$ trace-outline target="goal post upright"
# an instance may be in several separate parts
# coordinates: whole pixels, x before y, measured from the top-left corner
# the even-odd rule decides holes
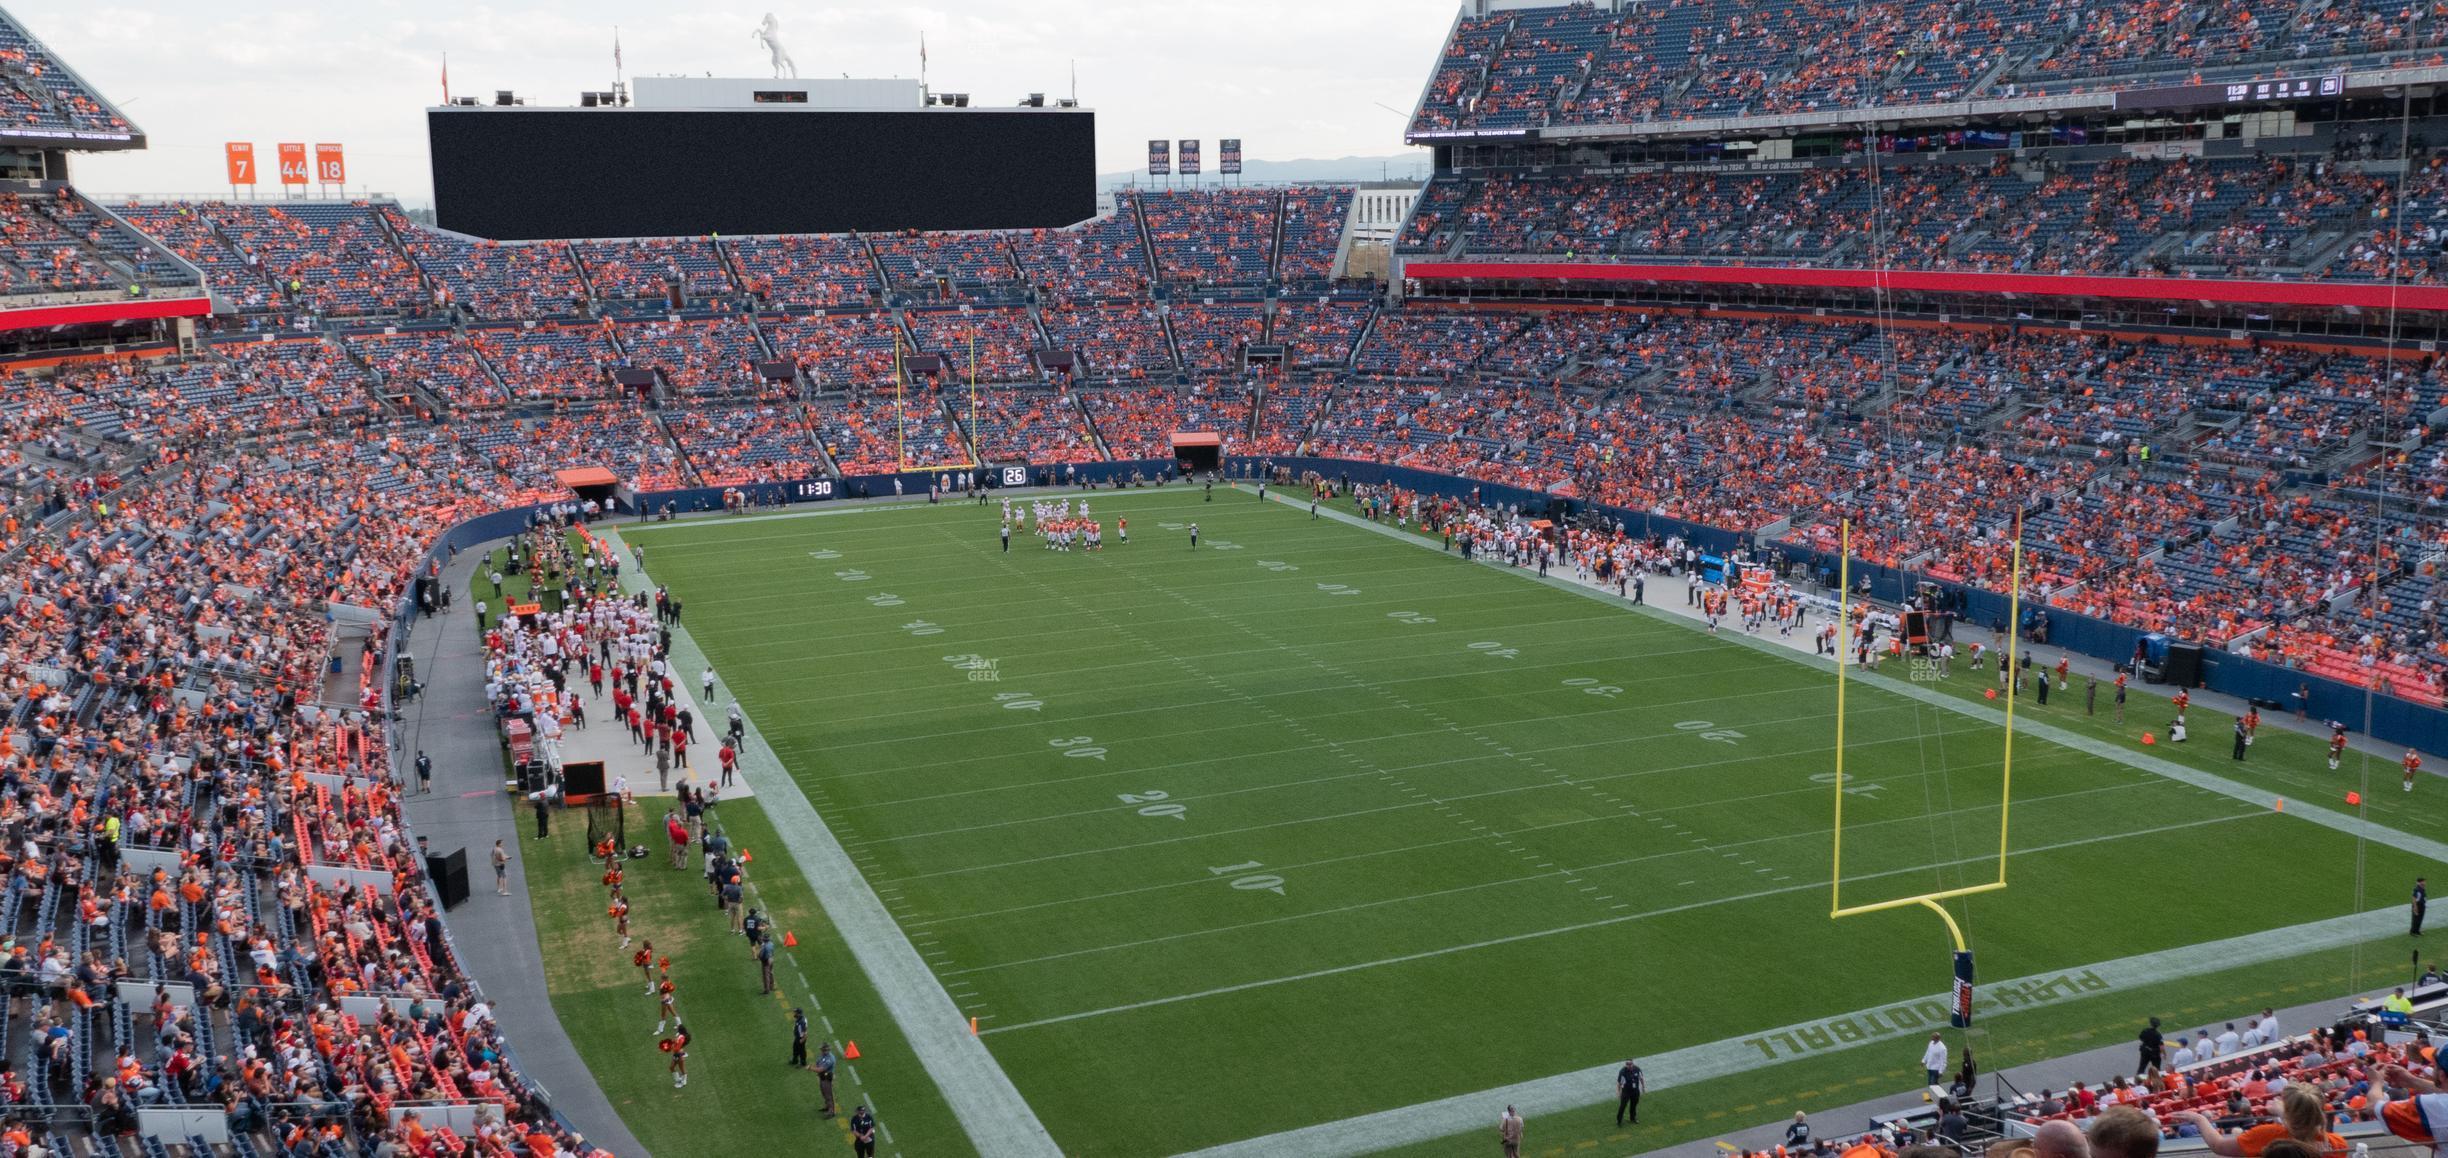
[[[2020,599],[2023,580],[2023,524],[2019,514],[2014,522],[2009,593],[2009,637],[2004,658],[2007,666],[2007,703],[2004,710],[2004,751],[2001,776],[2000,827],[1996,876],[1991,881],[1851,906],[1842,903],[1842,840],[1845,797],[1846,652],[1857,646],[1850,599],[1850,520],[1843,522],[1840,532],[1838,623],[1841,631],[1837,668],[1837,707],[1834,762],[1834,830],[1832,836],[1831,920],[1910,907],[1926,907],[1940,916],[1958,953],[1967,958],[1963,967],[1968,971],[1969,944],[1944,901],[2006,889],[2010,842],[2011,783],[2016,687],[2020,674]]]

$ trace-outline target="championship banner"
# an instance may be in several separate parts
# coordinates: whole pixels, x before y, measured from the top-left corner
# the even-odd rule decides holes
[[[1194,177],[1201,172],[1200,151],[1200,141],[1196,139],[1183,139],[1178,142],[1178,167],[1181,174]]]
[[[1950,1025],[1957,1028],[1969,1028],[1973,1023],[1974,971],[1973,954],[1969,951],[1956,951],[1954,955],[1954,980],[1950,1008]]]
[[[277,149],[279,183],[285,186],[303,186],[309,183],[306,149],[304,143],[279,143]]]
[[[257,182],[253,145],[249,142],[226,142],[225,147],[225,166],[228,183],[234,186],[241,185],[254,186]]]
[[[1169,141],[1158,139],[1149,141],[1148,150],[1148,173],[1152,176],[1169,176],[1171,172]]]
[[[337,185],[345,184],[346,172],[342,146],[337,143],[317,143],[314,147],[314,178],[317,183]]]
[[[1242,145],[1240,139],[1220,139],[1219,144],[1219,173],[1225,175],[1239,175],[1242,171]]]

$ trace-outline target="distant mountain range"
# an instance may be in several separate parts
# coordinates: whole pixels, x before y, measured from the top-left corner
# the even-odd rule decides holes
[[[1429,175],[1431,159],[1430,151],[1422,149],[1381,156],[1354,156],[1331,159],[1300,159],[1279,161],[1246,159],[1240,180],[1253,184],[1338,181],[1423,180]],[[1100,190],[1129,185],[1162,187],[1164,178],[1150,178],[1143,167],[1138,170],[1099,174],[1097,181]],[[1211,147],[1203,162],[1207,171],[1198,178],[1202,184],[1213,186],[1220,180],[1214,170],[1216,160]],[[1178,175],[1172,179],[1177,187],[1186,180]]]

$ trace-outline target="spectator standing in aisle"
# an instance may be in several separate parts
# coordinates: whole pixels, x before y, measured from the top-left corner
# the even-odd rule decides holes
[[[2136,1073],[2146,1073],[2153,1069],[2162,1067],[2164,1058],[2164,1039],[2161,1029],[2161,1019],[2152,1016],[2138,1036],[2139,1052]]]
[[[1811,1128],[1804,1112],[1796,1111],[1792,1122],[1787,1126],[1784,1137],[1784,1145],[1789,1154],[1798,1154],[1809,1149],[1811,1142]]]
[[[505,842],[498,838],[491,852],[491,862],[496,878],[497,894],[505,896],[509,895],[506,877],[506,872],[510,857],[505,848]]]
[[[432,769],[432,761],[424,751],[419,750],[415,759],[414,767],[418,780],[420,794],[431,793]]]
[[[1640,1066],[1633,1059],[1626,1059],[1615,1077],[1618,1094],[1617,1126],[1624,1126],[1628,1117],[1630,1124],[1638,1124],[1637,1112],[1641,1096],[1645,1089],[1645,1078]]]
[[[1926,1078],[1925,1087],[1939,1085],[1943,1080],[1947,1068],[1948,1052],[1940,1033],[1933,1032],[1930,1036],[1922,1058]],[[1924,1100],[1929,1100],[1925,1089]]]

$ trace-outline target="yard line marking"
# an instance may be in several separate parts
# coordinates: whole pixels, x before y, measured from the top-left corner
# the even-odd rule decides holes
[[[946,991],[879,898],[750,718],[741,774],[748,776],[785,846],[927,1074],[934,1080],[971,1142],[983,1154],[1060,1158],[1061,1150],[980,1039],[968,1033],[958,1004]],[[711,667],[686,627],[672,628],[674,658],[685,667]],[[620,582],[633,593],[651,589],[642,568],[622,568]],[[606,532],[616,551],[621,547],[618,528]]]
[[[1319,821],[1348,819],[1354,816],[1413,807],[1409,805],[1395,805],[1384,808],[1318,817],[1310,817],[1203,834],[1187,834],[1183,836],[1094,849],[1075,850],[1016,861],[914,874],[903,879],[919,879],[1022,866],[1055,860],[1114,852],[1125,852],[1143,848],[1230,835]],[[2161,782],[2145,779],[2135,779],[2107,785],[2030,797],[2027,805],[2101,793],[2159,786]],[[1522,847],[1501,838],[1505,836],[1579,824],[1612,822],[1622,817],[1611,816],[1587,817],[1517,830],[1512,833],[1498,834],[1499,838],[1491,842],[1491,846],[1513,852],[1520,852]],[[1659,811],[1665,812],[1714,807],[1772,796],[1824,790],[1815,787],[1785,790],[1741,798],[1708,800],[1670,806]],[[1894,823],[1923,823],[1935,817],[1972,814],[1997,808],[1995,804],[1973,804],[1958,809],[1867,823],[1865,827]],[[1815,831],[1803,831],[1715,844],[1712,852],[1754,844],[1769,844],[1789,840],[1814,838],[1823,835]],[[1749,758],[1744,758],[1620,774],[1607,779],[1620,779],[1700,769]],[[1454,798],[1464,800],[1558,787],[1551,781],[1488,791]],[[1427,850],[1447,843],[1440,841],[1357,856],[1369,856]],[[1088,900],[1176,886],[1178,885],[1141,886],[1117,893],[1079,899]],[[1068,898],[1002,910],[1006,912],[1070,903]],[[1707,838],[1696,835],[1690,838],[1690,842],[1705,849],[1713,848]],[[987,913],[947,917],[941,921],[961,920]],[[1937,773],[1923,773],[1895,778],[1899,781]],[[1354,858],[1338,857],[1311,863],[1321,864]],[[1915,738],[1902,736],[1896,740],[1879,742],[1903,742]],[[926,925],[940,922],[919,922]]]
[[[1620,1061],[1610,1060],[1602,1065],[1202,1149],[1185,1158],[1343,1158],[1435,1140],[1485,1127],[1489,1107],[1511,1104],[1530,1117],[1600,1105],[1614,1100],[1612,1077]],[[2112,992],[2282,959],[2316,945],[2336,945],[2399,931],[2403,915],[2392,908],[2058,970],[2002,983],[2007,986],[2057,986],[2078,975],[2100,988],[2068,986],[2073,1001],[2090,992]],[[1758,1070],[1783,1063],[1763,1055],[1758,1040],[1820,1028],[1833,1019],[1886,1028],[1886,1033],[1867,1032],[1854,1039],[1835,1038],[1811,1057],[1919,1033],[1918,1028],[1890,1028],[1875,1016],[1895,1007],[1947,1001],[1946,994],[1883,1004],[1849,1014],[1644,1056],[1644,1071],[1652,1092]],[[1993,1017],[2020,1012],[2006,1007],[1988,1013]]]
[[[1678,700],[1647,700],[1538,716],[1515,716],[1490,726],[1508,727],[1571,719],[1587,719],[1625,713],[1651,712],[1684,705],[1715,704],[1760,697],[1788,696],[1812,689],[1801,687],[1768,687],[1756,691]],[[1207,705],[1213,701],[1199,700],[1191,703],[1152,705],[1107,712],[1070,714],[1069,718],[1088,721],[1119,718]],[[1036,721],[1022,720],[968,729],[929,730],[929,736],[936,739],[1029,729],[1038,725]],[[825,745],[787,747],[793,753],[822,753],[907,742],[906,734],[882,738]],[[1249,700],[1315,697],[1315,688],[1236,693]],[[892,713],[865,713],[860,719],[871,722],[905,715],[941,717],[946,709],[939,707]],[[1617,682],[1627,687],[1646,682],[1682,682],[1689,677],[1681,672],[1653,677],[1618,677]],[[1517,693],[1508,691],[1438,702],[1461,703],[1517,698]],[[1373,709],[1355,709],[1313,716],[1316,720],[1364,713]],[[831,702],[827,697],[807,700],[779,702],[775,707]],[[907,770],[887,768],[857,775],[890,775]],[[1885,705],[1857,712],[1899,710],[1903,705]],[[1398,733],[1398,735],[1429,735],[1438,731]],[[846,774],[833,779],[852,778]],[[1151,686],[1170,686],[1170,682]]]
[[[2082,753],[2097,756],[2143,772],[2268,809],[2273,798],[2271,791],[2179,765],[2160,757],[2135,753],[2110,743],[2079,735],[2027,715],[2017,718],[2018,731]],[[2448,860],[2448,843],[2413,835],[2290,796],[2284,814],[2436,861]],[[1854,668],[1850,674],[1903,697],[1989,724],[2003,725],[2004,712],[1886,675]],[[1826,659],[1768,639],[1737,633],[1720,637],[1811,670],[1828,672]],[[1525,578],[1624,610],[1631,606],[1618,597],[1583,584],[1522,574]],[[1437,545],[1338,511],[1325,511],[1331,518],[1432,552]],[[1671,610],[1652,610],[1652,614],[1693,631],[1692,620]],[[1267,500],[1297,506],[1284,495],[1269,495]],[[1497,569],[1519,573],[1516,568]]]
[[[1814,881],[1710,899],[1467,943],[1174,995],[1048,1017],[998,1028],[990,1032],[1009,1032],[1105,1016],[1289,984],[1602,928],[1629,922],[1827,887],[1829,881]],[[2020,850],[2025,855],[2157,835],[2274,814],[2259,809],[2128,832],[2098,835]],[[1930,865],[1919,865],[1868,874],[1855,879],[1865,880],[1927,872],[1932,868],[1991,863],[1994,857],[1978,856]],[[1205,934],[1201,932],[1132,943],[1130,947],[1151,942]],[[974,972],[1006,966],[991,966],[961,971]]]

